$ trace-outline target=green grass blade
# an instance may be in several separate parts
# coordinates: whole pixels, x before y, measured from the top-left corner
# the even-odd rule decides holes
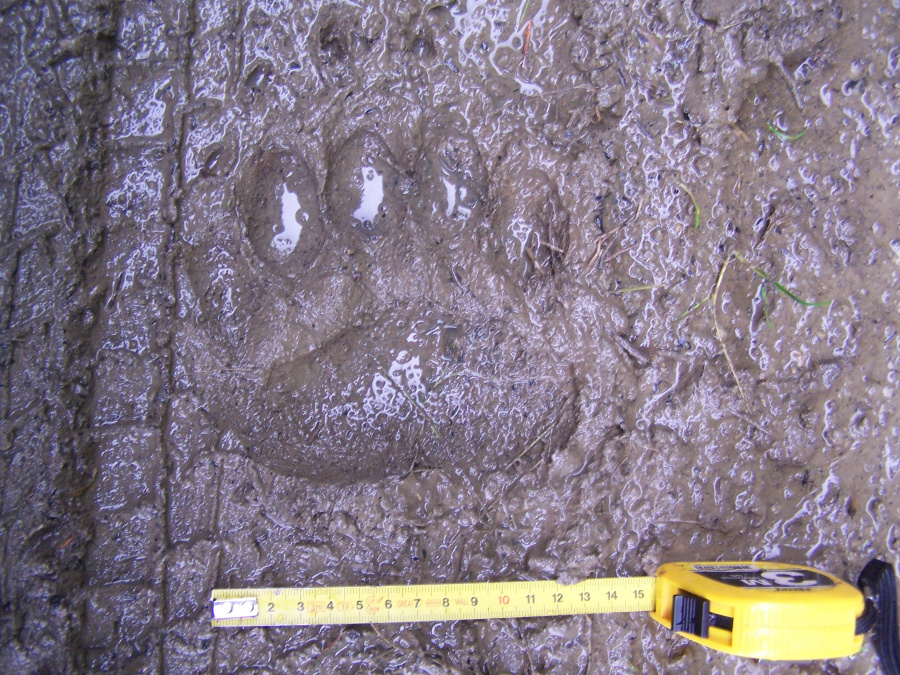
[[[757,276],[766,281],[770,281],[775,286],[777,290],[786,295],[796,302],[804,306],[812,307],[829,306],[831,301],[822,302],[808,301],[802,300],[791,292],[783,285],[770,279],[764,271],[758,268],[752,267],[748,260],[739,254],[735,254],[736,258],[745,264],[747,264],[750,268]]]
[[[763,310],[765,322],[770,328],[774,326],[773,325],[769,317],[768,307],[767,292],[765,284],[761,284],[761,297],[763,305]]]
[[[654,289],[659,288],[663,285],[659,284],[653,284],[651,285],[646,285],[629,287],[620,289],[614,292],[618,293],[623,294],[631,292],[651,290]]]
[[[526,0],[523,4],[519,14],[517,26],[522,26],[523,20],[527,15],[531,5],[531,0]]]
[[[694,229],[700,229],[700,209],[694,196],[685,184],[679,182],[679,184],[683,190],[687,193],[694,208],[695,222]]]
[[[767,121],[767,125],[770,130],[776,137],[785,142],[798,140],[804,136],[807,130],[805,129],[796,135],[790,135],[780,130],[772,123]]]
[[[689,314],[695,310],[702,306],[710,300],[709,295],[705,298],[697,302],[686,310],[679,316],[679,320],[683,319]]]
[[[774,286],[781,292],[789,297],[796,302],[804,306],[812,307],[827,306],[831,305],[831,301],[822,302],[808,301],[804,301],[789,291],[789,290],[779,283],[773,281]]]

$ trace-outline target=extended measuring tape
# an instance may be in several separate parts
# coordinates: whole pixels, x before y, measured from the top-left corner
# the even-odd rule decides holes
[[[735,655],[768,660],[808,660],[834,658],[856,654],[862,646],[865,633],[875,627],[876,646],[886,674],[900,673],[900,650],[897,629],[896,584],[892,565],[873,559],[860,574],[859,589],[831,575],[809,567],[766,562],[669,563],[659,568],[655,577],[599,578],[566,586],[552,581],[533,581],[358,587],[216,589],[211,596],[213,628],[446,621],[648,611],[657,622],[702,645]],[[871,593],[874,600],[866,600],[861,589]]]

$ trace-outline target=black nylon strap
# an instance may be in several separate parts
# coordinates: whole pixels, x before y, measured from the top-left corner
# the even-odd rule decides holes
[[[865,593],[870,593],[873,598],[875,611],[873,619],[869,613],[870,600],[866,604],[866,610],[857,622],[857,627],[860,628],[860,622],[874,624],[875,632],[874,636],[875,646],[885,675],[900,675],[900,634],[898,628],[896,577],[892,565],[874,558],[864,567],[857,582],[860,589]]]

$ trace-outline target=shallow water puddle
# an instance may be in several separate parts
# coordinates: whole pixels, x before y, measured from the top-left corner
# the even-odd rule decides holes
[[[370,227],[374,224],[374,219],[378,214],[384,198],[383,179],[382,174],[378,173],[374,167],[362,167],[361,171],[363,178],[362,192],[360,206],[353,212],[353,217],[365,226]]]
[[[452,176],[444,170],[441,179],[446,191],[446,200],[447,204],[445,212],[445,216],[452,217],[458,215],[466,222],[471,214],[472,210],[466,203],[468,196],[468,191],[464,185],[458,184],[452,180]],[[435,213],[440,208],[436,203],[431,213]]]
[[[297,218],[297,214],[302,208],[297,195],[289,191],[287,185],[284,185],[281,200],[281,216],[283,231],[275,235],[272,240],[272,247],[284,254],[288,254],[294,251],[301,235],[303,224]],[[309,217],[306,212],[302,212],[301,217],[305,222]]]

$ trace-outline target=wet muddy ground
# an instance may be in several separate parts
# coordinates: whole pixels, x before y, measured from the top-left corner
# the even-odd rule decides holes
[[[853,659],[802,665],[762,664],[713,654],[672,635],[640,614],[435,624],[211,631],[207,601],[212,587],[486,581],[647,574],[668,560],[754,559],[812,564],[851,580],[874,554],[897,564],[900,553],[900,433],[896,406],[900,359],[900,6],[895,2],[553,2],[549,0],[343,3],[226,0],[33,3],[0,2],[0,283],[2,435],[0,549],[0,668],[3,672],[868,673],[876,666],[871,645]]]

